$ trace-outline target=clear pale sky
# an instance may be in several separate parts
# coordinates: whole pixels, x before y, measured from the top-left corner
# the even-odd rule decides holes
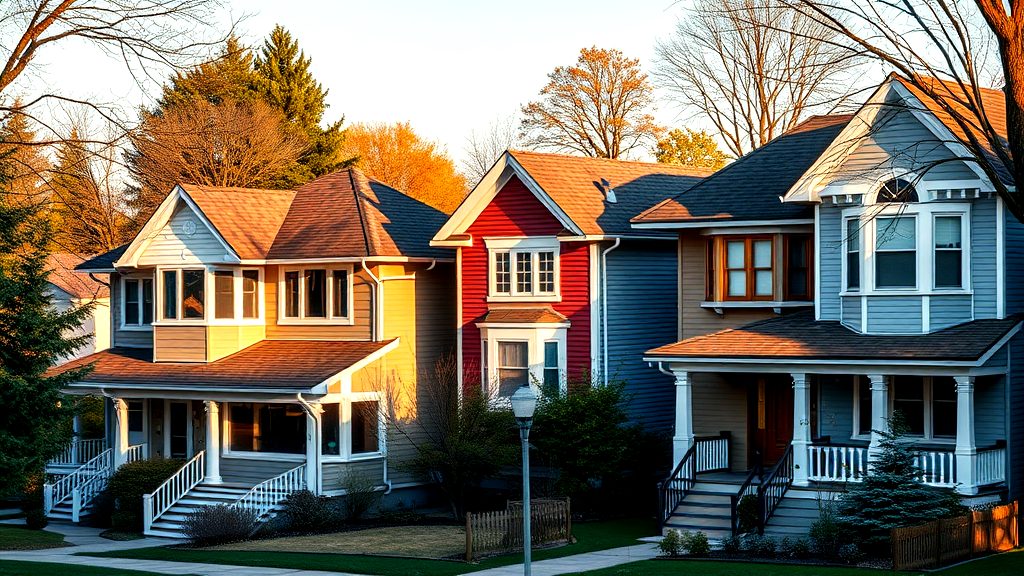
[[[484,129],[493,119],[514,114],[521,104],[535,97],[554,66],[573,64],[581,47],[594,45],[622,50],[628,56],[638,58],[646,71],[651,67],[656,39],[671,33],[686,3],[661,0],[521,0],[510,2],[476,1],[390,1],[234,0],[228,8],[236,16],[246,12],[249,16],[241,25],[242,38],[250,45],[257,45],[277,22],[287,27],[313,61],[312,73],[329,90],[327,120],[344,115],[347,123],[410,121],[418,132],[443,144],[454,158],[460,159],[467,135],[474,129]],[[39,56],[43,67],[28,81],[56,86],[62,92],[120,103],[128,108],[151,103],[159,91],[153,84],[141,91],[121,63],[87,47],[68,44]],[[664,125],[679,125],[678,110],[660,94],[657,117]]]

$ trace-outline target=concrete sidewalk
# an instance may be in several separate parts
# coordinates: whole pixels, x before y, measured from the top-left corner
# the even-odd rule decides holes
[[[536,576],[551,576],[589,571],[616,566],[632,562],[651,559],[657,556],[658,552],[655,544],[644,543],[635,545],[580,554],[540,561],[532,562],[532,574]],[[473,572],[471,576],[517,576],[523,574],[523,564],[518,564]]]

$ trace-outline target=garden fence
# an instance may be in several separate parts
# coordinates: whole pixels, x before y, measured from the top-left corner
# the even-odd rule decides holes
[[[466,513],[466,557],[467,561],[487,555],[512,552],[522,550],[523,546],[523,510],[522,501],[509,501],[505,510],[480,513]],[[571,509],[569,497],[564,499],[543,499],[531,500],[531,540],[533,546],[571,541]]]
[[[962,516],[939,520],[916,526],[892,529],[891,536],[894,570],[911,570],[937,567],[970,557],[975,554],[1009,550],[1019,545],[1018,518],[1018,501],[986,510],[975,511]]]

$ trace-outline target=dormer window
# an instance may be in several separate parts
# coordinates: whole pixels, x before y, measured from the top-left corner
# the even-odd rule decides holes
[[[494,301],[554,301],[558,299],[558,267],[559,245],[557,238],[490,238],[484,240],[488,250],[488,266],[489,284],[488,299]]]

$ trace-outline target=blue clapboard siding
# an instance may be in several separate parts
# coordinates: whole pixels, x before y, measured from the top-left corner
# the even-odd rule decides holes
[[[868,297],[867,314],[867,332],[874,334],[905,334],[920,333],[922,328],[922,311],[921,298],[917,296],[876,296]]]
[[[673,422],[674,406],[673,380],[641,360],[645,351],[675,341],[677,332],[677,247],[675,242],[648,241],[644,242],[626,242],[607,256],[608,348],[608,370],[610,379],[626,381],[626,393],[631,396],[627,409],[629,416],[651,430],[667,431]]]
[[[1007,413],[1011,414],[1008,439],[1008,501],[1024,498],[1024,416],[1024,382],[1024,370],[1019,369],[1024,362],[1024,338],[1019,334],[1010,341],[1011,370],[1010,374]]]
[[[842,283],[842,245],[843,237],[841,208],[822,205],[819,211],[819,236],[817,243],[819,247],[820,293],[815,296],[819,299],[820,320],[840,320],[840,294]]]
[[[1024,226],[1013,216],[1009,210],[1004,210],[1004,222],[1005,282],[1006,314],[1012,314],[1024,311]]]
[[[830,436],[833,443],[840,443],[850,440],[853,428],[853,383],[852,378],[843,376],[831,377],[822,376],[820,380],[819,405],[818,410],[819,432],[820,436]]]
[[[1006,399],[1004,383],[1005,379],[1004,375],[977,377],[975,384],[975,433],[977,446],[984,448],[993,444],[998,440],[1004,440],[1006,436],[1006,430],[1005,411]]]
[[[858,331],[862,329],[862,297],[842,297],[842,319],[843,323],[852,329]]]
[[[1002,349],[995,353],[984,363],[983,368],[986,369],[998,368],[1006,370],[1008,363],[1008,348],[1004,346]]]
[[[981,199],[973,202],[971,212],[971,281],[974,294],[974,316],[978,319],[996,317],[996,199]]]
[[[972,299],[970,295],[953,295],[939,296],[930,296],[930,330],[934,331],[966,322],[972,320]]]

